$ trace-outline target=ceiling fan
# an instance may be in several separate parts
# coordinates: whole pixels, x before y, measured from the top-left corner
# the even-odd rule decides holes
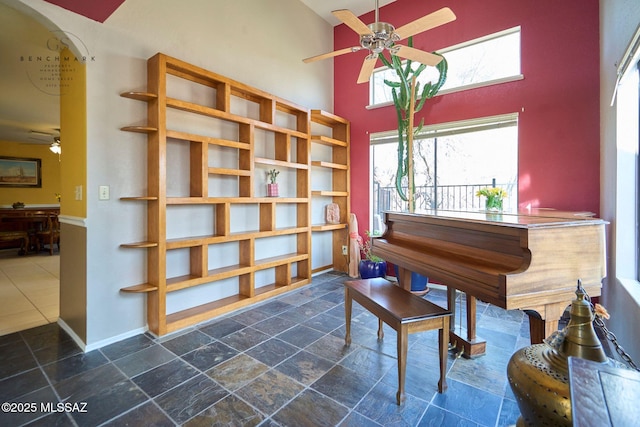
[[[404,25],[396,29],[393,25],[385,22],[380,22],[378,18],[379,14],[378,0],[375,0],[375,22],[368,25],[364,24],[361,20],[350,11],[346,9],[332,11],[333,15],[342,22],[360,35],[360,46],[350,47],[304,59],[303,62],[307,63],[329,58],[365,49],[369,51],[362,65],[357,82],[362,83],[369,81],[374,69],[379,55],[386,49],[392,54],[424,64],[434,66],[441,61],[443,57],[408,46],[396,44],[397,42],[417,34],[455,20],[456,16],[450,8],[446,7]]]

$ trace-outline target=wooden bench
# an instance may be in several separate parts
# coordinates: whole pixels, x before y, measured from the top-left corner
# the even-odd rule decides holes
[[[398,381],[397,404],[401,405],[405,398],[404,390],[408,341],[408,334],[416,332],[438,329],[440,376],[438,383],[438,392],[442,393],[447,389],[446,378],[446,372],[448,345],[448,335],[451,312],[405,290],[382,278],[373,279],[345,281],[345,308],[346,330],[345,343],[351,345],[351,325],[352,299],[359,303],[377,317],[379,321],[378,330],[378,339],[383,340],[383,322],[393,328],[397,333]]]

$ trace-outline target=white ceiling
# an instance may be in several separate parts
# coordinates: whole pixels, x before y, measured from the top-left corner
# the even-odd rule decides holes
[[[357,16],[362,15],[375,9],[376,0],[299,0],[328,22],[334,26],[340,23],[331,13],[331,11],[341,9],[348,9]],[[379,8],[395,1],[396,0],[378,0]],[[364,23],[369,24],[369,22]]]
[[[52,53],[46,46],[47,42],[51,37],[51,33],[43,26],[32,18],[0,2],[0,79],[0,141],[14,141],[23,143],[50,144],[55,136],[59,136],[59,94],[55,88],[50,88],[38,78],[45,74],[41,67],[50,66],[46,61],[29,61],[27,57],[41,54],[43,58]],[[375,9],[376,0],[299,0],[335,27],[340,22],[331,14],[331,10],[350,9],[357,17]],[[379,0],[379,8],[390,3],[396,0]]]

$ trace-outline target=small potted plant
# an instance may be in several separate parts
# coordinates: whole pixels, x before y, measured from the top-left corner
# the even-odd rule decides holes
[[[25,207],[25,204],[23,202],[17,201],[12,204],[13,209],[21,209]]]
[[[270,197],[278,197],[279,193],[278,192],[278,185],[276,181],[277,177],[280,172],[275,169],[267,170],[267,174],[269,181],[267,185],[267,196]]]
[[[371,242],[372,236],[370,232],[366,231],[367,240],[365,241],[358,235],[358,244],[363,257],[359,264],[359,272],[362,279],[366,279],[380,277],[385,277],[387,264],[382,258],[372,253]]]

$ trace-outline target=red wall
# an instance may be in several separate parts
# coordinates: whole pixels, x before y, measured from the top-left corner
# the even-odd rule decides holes
[[[414,36],[414,46],[423,50],[432,51],[520,25],[521,29],[521,68],[523,80],[439,96],[428,101],[425,107],[417,116],[416,123],[422,117],[430,124],[515,112],[519,112],[519,205],[599,213],[599,0],[429,0],[398,0],[380,9],[380,19],[397,27],[446,6],[450,7],[458,17],[456,21]],[[396,116],[393,106],[368,110],[368,84],[355,84],[365,52],[360,51],[335,58],[335,113],[351,120],[351,163],[352,209],[363,229],[369,228],[369,133],[396,129]],[[358,45],[358,36],[344,24],[334,29],[335,49]],[[372,12],[360,17],[367,24],[375,20]]]
[[[98,22],[102,23],[126,0],[102,0],[98,1],[76,0],[44,0],[46,1],[73,12],[89,18]]]

